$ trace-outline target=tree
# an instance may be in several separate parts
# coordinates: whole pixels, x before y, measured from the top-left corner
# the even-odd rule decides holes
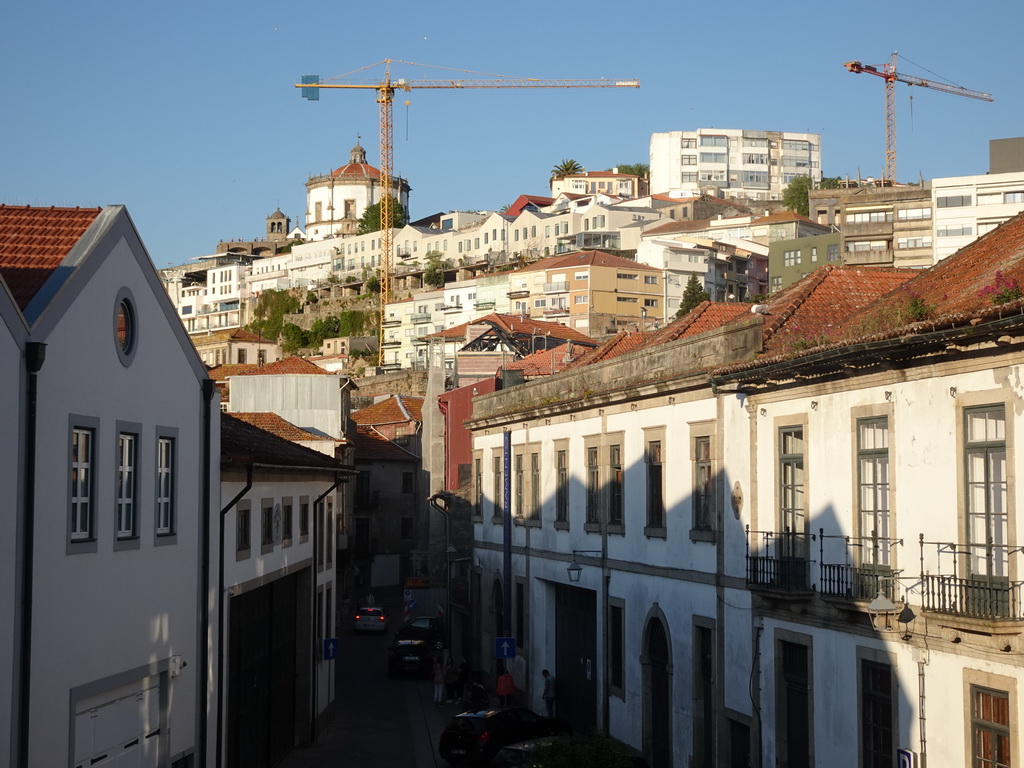
[[[426,254],[427,264],[423,277],[423,282],[427,285],[436,288],[443,287],[445,282],[444,271],[444,266],[441,259],[442,253],[435,251],[431,251]]]
[[[703,302],[710,300],[710,296],[704,289],[700,281],[696,275],[690,275],[680,303],[680,307],[675,316],[677,318],[684,316]]]
[[[823,177],[818,186],[819,189],[839,189],[842,185],[842,177]]]
[[[552,168],[551,175],[551,179],[559,179],[569,175],[572,175],[584,172],[585,168],[573,159],[564,159]]]
[[[371,293],[380,293],[381,287],[379,278],[376,274],[372,274],[365,279],[363,285],[364,293],[370,294]]]
[[[259,294],[253,312],[253,321],[247,326],[247,330],[257,334],[263,338],[276,341],[281,333],[284,315],[297,312],[300,306],[299,299],[287,291],[268,289]]]
[[[805,217],[809,215],[809,191],[812,187],[812,180],[807,176],[798,176],[787,186],[783,193],[782,202],[784,207]]]
[[[357,234],[366,234],[381,231],[381,218],[380,203],[376,203],[366,208],[358,223]],[[392,228],[400,228],[407,223],[407,213],[404,208],[395,198],[391,197]]]
[[[617,167],[619,173],[626,174],[635,175],[641,178],[648,178],[650,173],[650,167],[648,163],[633,163],[631,164],[619,164]]]

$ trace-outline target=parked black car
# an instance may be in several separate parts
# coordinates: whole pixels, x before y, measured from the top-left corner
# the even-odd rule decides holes
[[[409,674],[424,677],[431,676],[436,651],[431,645],[422,640],[408,639],[396,639],[388,651],[388,677],[393,678],[403,674]]]
[[[426,642],[438,651],[445,647],[446,635],[444,622],[437,616],[421,616],[415,618],[397,630],[394,638],[396,643],[402,640],[418,640]]]
[[[564,719],[541,717],[527,708],[510,707],[500,709],[466,712],[455,716],[441,734],[439,746],[439,754],[451,765],[478,764],[488,764],[503,746],[524,740],[553,735],[571,735],[572,728]]]

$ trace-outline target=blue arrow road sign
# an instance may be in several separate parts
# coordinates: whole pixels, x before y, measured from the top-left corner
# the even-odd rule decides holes
[[[323,660],[334,660],[337,658],[339,642],[337,638],[325,638],[323,641]]]
[[[514,659],[516,655],[516,639],[513,637],[498,637],[495,641],[495,659]]]

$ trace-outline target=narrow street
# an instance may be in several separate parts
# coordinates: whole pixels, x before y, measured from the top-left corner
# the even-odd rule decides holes
[[[394,631],[402,622],[402,608],[397,589],[394,600],[382,603],[389,613],[389,632],[385,635],[352,634],[350,616],[340,617],[338,635],[341,645],[335,677],[337,688],[335,716],[316,744],[306,748],[295,748],[280,764],[279,768],[341,768],[369,766],[376,768],[438,768],[448,765],[437,753],[438,738],[449,718],[458,712],[456,704],[437,706],[432,703],[432,685],[429,680],[411,678],[387,679],[387,651]],[[376,604],[381,605],[382,594],[378,592]]]

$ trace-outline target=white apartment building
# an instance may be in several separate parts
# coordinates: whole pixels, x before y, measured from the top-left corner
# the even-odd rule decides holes
[[[933,179],[931,186],[934,234],[933,243],[934,264],[981,236],[988,233],[1024,209],[1024,172],[1016,172]]]
[[[745,197],[756,200],[778,200],[789,183],[799,176],[808,176],[817,184],[821,179],[821,143],[819,134],[731,129],[705,129],[690,131],[674,131],[652,134],[650,142],[651,191],[656,194],[698,195],[702,189],[714,186],[723,197]]]

